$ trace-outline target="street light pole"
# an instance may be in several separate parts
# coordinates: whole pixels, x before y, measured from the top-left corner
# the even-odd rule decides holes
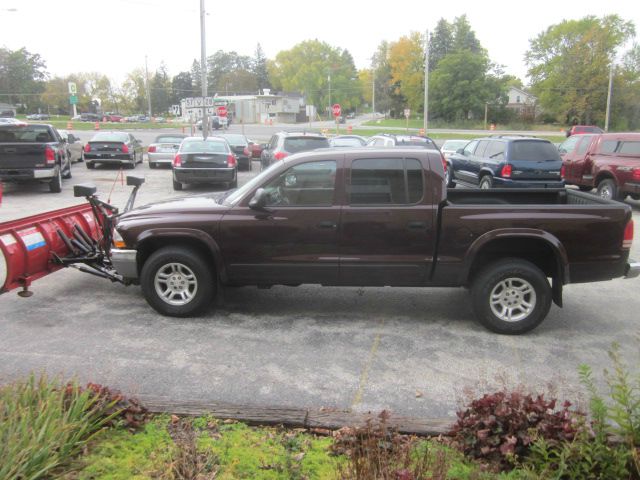
[[[375,119],[375,111],[376,113],[375,106],[375,71],[376,73],[375,65],[373,65],[372,72],[373,79],[372,86],[372,113]]]
[[[202,106],[203,110],[202,125],[203,137],[206,141],[208,134],[208,119],[206,103],[207,91],[207,76],[206,53],[206,44],[205,21],[205,15],[204,0],[200,0],[200,18],[201,40],[201,73],[202,95]]]
[[[428,93],[429,71],[429,31],[427,28],[425,39],[425,73],[424,96],[424,113],[423,111],[424,119],[424,127],[425,135],[427,134],[428,124]]]
[[[145,54],[145,67],[146,83],[147,97],[148,109],[148,113],[149,121],[151,121],[152,112],[151,109],[151,95],[149,85],[149,79],[148,68],[147,57]]]
[[[328,80],[328,87],[329,105],[329,110],[330,112],[332,107],[331,96],[331,73],[329,69]]]
[[[609,79],[607,99],[605,120],[604,131],[608,133],[610,116],[611,104],[612,91],[613,83],[613,76],[614,62],[612,61],[610,66]]]

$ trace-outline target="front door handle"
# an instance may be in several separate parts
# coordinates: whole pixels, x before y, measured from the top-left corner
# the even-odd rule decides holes
[[[319,228],[324,229],[335,229],[337,228],[337,224],[335,222],[331,221],[323,221],[317,224],[318,229]]]
[[[413,221],[414,222],[409,222],[407,226],[409,228],[407,229],[418,230],[426,229],[426,224],[425,222]]]

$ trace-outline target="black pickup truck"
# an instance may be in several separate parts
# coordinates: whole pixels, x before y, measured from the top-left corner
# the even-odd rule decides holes
[[[0,125],[0,181],[11,182],[39,181],[48,183],[50,191],[54,193],[61,193],[62,179],[71,178],[71,163],[67,153],[65,142],[53,126],[46,124],[23,124]]]
[[[187,316],[204,311],[219,286],[320,284],[338,286],[461,286],[470,288],[473,307],[478,320],[492,331],[509,334],[524,333],[536,327],[547,315],[552,302],[562,306],[562,285],[640,275],[640,264],[628,260],[634,231],[630,206],[566,189],[446,190],[442,156],[438,150],[370,149],[325,149],[293,155],[273,165],[235,191],[174,199],[137,208],[118,217],[109,263],[125,283],[140,283],[148,303],[163,315]]]

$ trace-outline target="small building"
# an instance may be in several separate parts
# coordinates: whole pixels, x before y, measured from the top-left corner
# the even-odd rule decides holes
[[[16,106],[10,104],[4,103],[0,103],[0,117],[15,117],[17,112],[17,110]]]
[[[514,87],[510,87],[508,91],[508,103],[505,107],[515,112],[519,117],[535,117],[536,113],[537,97],[521,89]]]
[[[206,97],[204,101],[208,115],[215,115],[218,107],[225,106],[234,123],[254,124],[259,123],[296,123],[296,118],[304,104],[304,99],[299,95],[293,95],[271,94],[269,89],[265,89],[262,94],[254,95],[230,95]],[[183,118],[187,121],[201,119],[203,114],[203,97],[193,97],[181,100],[181,109]]]

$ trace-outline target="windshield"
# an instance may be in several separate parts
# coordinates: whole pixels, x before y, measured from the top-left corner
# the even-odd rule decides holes
[[[224,135],[220,135],[220,137],[225,139],[232,145],[245,145],[248,143],[247,142],[246,138],[242,135],[230,135],[226,134]]]
[[[262,183],[264,179],[270,175],[271,171],[277,168],[281,165],[281,162],[277,162],[273,164],[239,188],[235,190],[229,195],[222,200],[225,205],[233,205],[236,203],[248,193]]]
[[[104,133],[98,133],[89,141],[94,142],[119,142],[126,143],[128,140],[128,135],[124,133],[102,132]]]
[[[329,147],[329,142],[327,138],[319,137],[294,137],[284,139],[284,151],[291,153],[295,153],[304,151],[308,151],[320,148],[325,148]]]
[[[346,137],[342,138],[335,138],[330,141],[331,146],[336,147],[357,147],[364,146],[365,142],[357,138],[353,137]]]
[[[511,146],[511,151],[509,157],[511,161],[557,161],[561,160],[558,151],[554,145],[549,142],[541,141],[514,141]]]

